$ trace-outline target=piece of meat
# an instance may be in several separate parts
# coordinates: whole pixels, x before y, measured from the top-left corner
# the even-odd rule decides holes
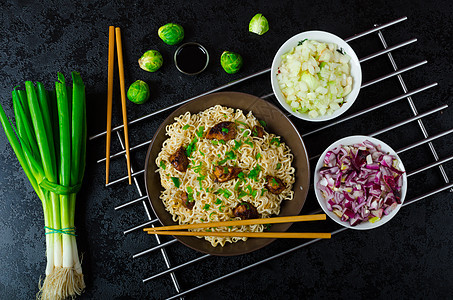
[[[252,136],[254,137],[263,138],[264,134],[264,130],[263,127],[256,125],[252,128]]]
[[[185,148],[181,146],[174,154],[170,155],[169,159],[170,163],[174,166],[175,169],[181,172],[185,172],[189,163],[189,161],[186,155],[186,153]]]
[[[225,182],[238,177],[238,174],[243,170],[240,168],[236,167],[216,166],[214,170],[214,175],[216,178],[215,180],[218,182]]]
[[[286,188],[282,180],[276,177],[270,176],[266,176],[266,182],[265,186],[269,192],[273,193],[274,194],[280,194]]]
[[[236,134],[236,126],[234,122],[224,121],[226,122],[221,122],[215,125],[211,128],[209,130],[206,135],[207,140],[208,139],[214,139],[228,141],[235,138]]]
[[[195,202],[194,200],[190,201],[189,200],[188,194],[186,192],[182,192],[180,195],[180,199],[184,207],[186,207],[188,209],[192,210],[194,206]]]
[[[239,204],[233,209],[233,213],[235,217],[239,217],[244,220],[245,219],[254,219],[259,218],[259,215],[256,208],[251,204],[246,202],[242,202],[244,203]]]

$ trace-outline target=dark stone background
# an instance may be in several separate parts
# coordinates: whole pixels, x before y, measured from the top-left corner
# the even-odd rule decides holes
[[[400,68],[426,59],[429,63],[403,75],[409,90],[437,81],[439,86],[412,97],[420,112],[445,104],[452,104],[452,78],[451,41],[453,5],[451,1],[242,1],[219,2],[213,1],[78,1],[7,1],[0,3],[0,101],[8,115],[12,116],[10,90],[26,80],[41,81],[51,89],[58,70],[69,76],[71,70],[79,70],[87,86],[89,133],[93,134],[105,129],[108,25],[122,27],[126,80],[128,85],[137,79],[147,80],[151,89],[151,101],[140,106],[128,102],[128,116],[130,120],[270,66],[275,52],[285,40],[297,33],[308,30],[325,30],[344,38],[369,29],[376,23],[385,23],[407,15],[408,20],[383,31],[389,46],[416,37],[418,42],[392,53]],[[403,208],[391,222],[373,231],[345,231],[326,241],[319,242],[190,293],[187,298],[249,299],[254,298],[342,298],[349,299],[372,298],[451,298],[453,283],[452,193],[443,192]],[[160,251],[134,259],[131,255],[157,245],[155,239],[137,231],[124,236],[123,231],[148,220],[141,203],[116,211],[114,207],[138,197],[136,188],[123,183],[109,188],[104,187],[104,164],[94,163],[104,154],[104,139],[88,143],[88,164],[83,188],[78,197],[76,227],[87,287],[82,299],[158,299],[172,296],[176,293],[168,274],[145,284],[141,280],[166,269]],[[41,206],[18,163],[4,135],[0,132],[0,299],[29,299],[35,296],[39,279],[45,271],[45,247]],[[183,291],[298,245],[303,241],[281,240],[251,254],[227,258],[210,257],[175,273]],[[403,100],[305,139],[310,156],[318,154],[333,141],[346,135],[370,133],[412,116],[407,102]],[[170,21],[180,23],[186,30],[185,41],[197,41],[206,46],[212,58],[208,69],[197,77],[189,77],[178,73],[171,60],[176,47],[166,45],[157,37],[157,28]],[[395,77],[364,89],[349,113],[400,95],[403,91]],[[443,185],[439,170],[435,168],[409,178],[408,200]],[[417,124],[410,124],[377,137],[398,149],[423,138]],[[149,140],[168,113],[162,114],[137,126],[130,127],[132,145]],[[138,68],[137,59],[147,49],[158,49],[164,57],[164,66],[157,73],[148,73]],[[423,119],[431,135],[453,128],[452,107]],[[401,154],[408,171],[413,170],[434,161],[427,145]],[[238,51],[246,61],[239,74],[229,75],[220,68],[219,57],[224,50]],[[364,82],[391,72],[392,68],[386,55],[363,63]],[[230,89],[260,96],[271,92],[268,73]],[[375,33],[350,43],[360,58],[383,49]],[[200,256],[197,252],[177,243],[166,248],[173,266]],[[270,29],[263,37],[248,33],[248,21],[259,11],[269,19]],[[335,230],[341,227],[330,221],[293,225],[291,231]],[[453,143],[451,134],[434,142],[441,158],[451,155]],[[121,124],[119,86],[115,72],[114,125]],[[112,160],[111,179],[125,176],[125,159]],[[140,170],[144,164],[145,148],[133,154],[134,169]],[[302,213],[307,213],[319,207],[311,191]],[[293,119],[299,130],[305,132],[320,125]],[[448,175],[453,179],[452,162],[445,164]],[[117,138],[113,136],[112,152],[119,149]]]

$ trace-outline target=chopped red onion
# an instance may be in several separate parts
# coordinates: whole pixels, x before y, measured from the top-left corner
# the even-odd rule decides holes
[[[367,140],[362,143],[351,145],[341,145],[327,152],[323,160],[324,165],[319,172],[320,179],[316,186],[321,191],[327,203],[327,208],[332,211],[343,221],[349,222],[352,227],[373,218],[381,219],[383,215],[387,215],[393,211],[401,201],[402,175],[405,173],[397,168],[398,160],[393,156],[382,151],[380,145],[375,145]]]

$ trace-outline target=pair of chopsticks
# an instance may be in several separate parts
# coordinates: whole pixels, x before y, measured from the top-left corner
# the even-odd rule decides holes
[[[269,218],[227,221],[193,224],[165,226],[161,227],[144,228],[144,231],[149,234],[166,235],[191,236],[205,236],[228,237],[244,237],[267,238],[303,238],[314,239],[316,238],[331,239],[331,233],[305,233],[283,232],[206,232],[176,231],[174,230],[207,228],[227,226],[236,226],[262,224],[290,223],[294,222],[311,221],[326,220],[326,214],[316,214],[312,215],[293,216]]]
[[[112,103],[113,101],[113,81],[115,34],[116,31],[116,41],[118,61],[119,76],[121,93],[122,113],[123,117],[124,133],[128,173],[129,184],[132,184],[130,158],[130,153],[128,133],[128,128],[126,104],[126,98],[124,74],[123,55],[122,51],[121,32],[119,27],[109,26],[109,41],[108,64],[108,84],[107,107],[107,119],[106,142],[106,184],[109,184],[109,174],[110,154],[111,132]]]

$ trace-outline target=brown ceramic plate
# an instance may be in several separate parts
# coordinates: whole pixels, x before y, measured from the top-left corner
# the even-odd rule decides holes
[[[161,125],[155,134],[149,147],[145,164],[145,181],[147,194],[152,208],[155,214],[164,226],[177,225],[166,210],[159,197],[162,190],[159,173],[156,173],[157,166],[155,160],[161,150],[164,140],[168,138],[165,133],[165,127],[174,122],[174,118],[187,112],[197,113],[215,105],[220,105],[243,110],[246,115],[250,110],[258,119],[263,120],[267,123],[266,130],[281,136],[282,140],[289,146],[294,156],[293,165],[297,171],[293,189],[295,193],[293,201],[282,201],[280,216],[298,215],[304,205],[309,187],[310,179],[310,171],[308,157],[303,141],[297,130],[289,119],[275,106],[255,96],[236,92],[222,92],[203,96],[184,105],[173,112]],[[214,247],[204,239],[195,237],[175,236],[182,243],[195,250],[213,255],[228,256],[244,254],[262,248],[276,239],[251,238],[244,242],[228,243],[223,247],[219,246]],[[290,227],[292,223],[274,224],[269,231],[284,232]]]

